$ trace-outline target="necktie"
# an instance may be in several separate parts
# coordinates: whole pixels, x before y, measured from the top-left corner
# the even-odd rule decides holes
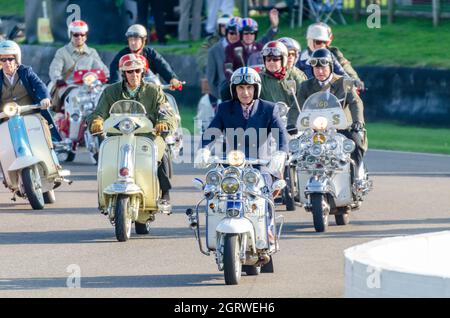
[[[245,119],[247,120],[249,119],[250,109],[251,108],[245,108],[243,114]]]

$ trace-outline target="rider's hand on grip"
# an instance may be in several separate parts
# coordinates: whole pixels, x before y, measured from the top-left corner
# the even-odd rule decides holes
[[[358,121],[356,122],[354,122],[351,126],[351,130],[356,131],[354,132],[358,132],[360,131],[364,128],[364,124]]]
[[[51,105],[51,103],[50,99],[46,98],[45,98],[41,100],[40,103],[41,108],[46,109],[50,107]]]
[[[156,134],[159,135],[163,132],[166,131],[170,130],[169,129],[168,125],[165,123],[157,123],[155,126]]]
[[[183,84],[182,86],[182,82],[175,78],[173,78],[173,80],[172,78],[170,82],[171,88],[169,89],[174,90],[182,90]]]
[[[97,118],[93,120],[90,128],[90,132],[93,134],[101,133],[103,130],[103,119],[99,118]]]

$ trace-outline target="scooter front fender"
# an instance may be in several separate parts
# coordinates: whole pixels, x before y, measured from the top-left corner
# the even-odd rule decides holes
[[[335,190],[333,184],[331,183],[329,178],[325,176],[314,176],[309,179],[305,189],[305,194],[307,195],[313,193],[332,194],[335,198]]]
[[[8,172],[14,172],[22,169],[28,167],[30,167],[37,164],[41,162],[41,160],[33,156],[25,156],[16,158],[8,169]]]
[[[106,195],[111,195],[124,194],[128,195],[141,194],[143,195],[143,192],[141,188],[137,185],[133,183],[117,182],[116,182],[104,188],[103,193]]]

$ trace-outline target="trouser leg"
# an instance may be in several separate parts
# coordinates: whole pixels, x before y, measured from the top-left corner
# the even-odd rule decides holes
[[[53,143],[54,142],[58,142],[62,141],[62,139],[55,123],[50,113],[47,109],[42,109],[40,112],[41,114],[48,123],[50,130]]]
[[[362,178],[362,176],[358,176],[357,172],[363,161],[363,159],[365,152],[365,140],[364,136],[360,135],[363,133],[358,133],[353,131],[346,130],[340,131],[338,131],[348,138],[354,141],[356,146],[354,151],[352,152],[351,157],[354,160],[355,164],[354,171],[356,179],[357,178]]]
[[[169,194],[169,190],[172,188],[169,176],[169,160],[170,160],[168,155],[166,151],[163,156],[161,161],[158,166],[158,178],[160,185],[160,186],[162,193],[162,199],[164,200],[168,200],[170,199]]]

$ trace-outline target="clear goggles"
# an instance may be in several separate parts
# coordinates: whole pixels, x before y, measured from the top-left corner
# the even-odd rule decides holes
[[[311,58],[310,57],[309,62],[312,67],[321,66],[326,66],[331,65],[331,61],[329,59],[325,58]]]
[[[273,48],[264,48],[261,52],[262,56],[269,56],[267,55],[279,56],[281,57],[283,55],[281,50],[280,49],[276,47],[271,47]]]
[[[255,78],[252,74],[236,74],[238,75],[234,75],[231,80],[232,82],[232,84],[236,85],[246,83],[251,85],[256,83]]]

